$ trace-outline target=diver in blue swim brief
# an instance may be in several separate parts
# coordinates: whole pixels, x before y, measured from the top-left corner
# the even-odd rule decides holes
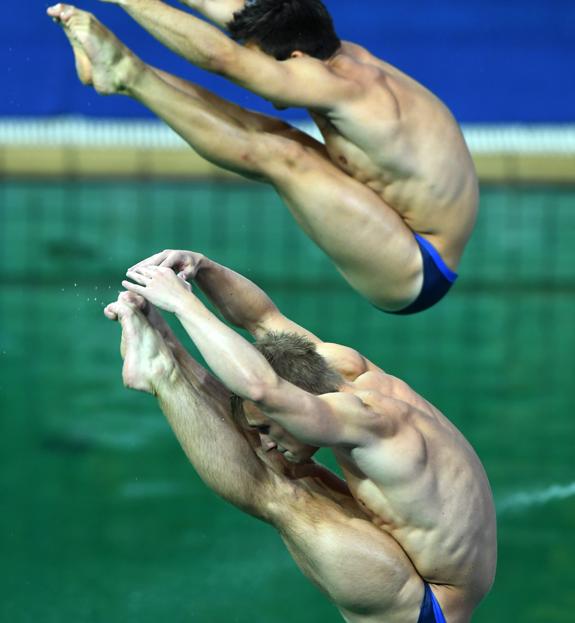
[[[297,108],[308,112],[324,142],[273,117],[247,110],[199,86],[145,64],[89,13],[61,3],[49,8],[48,15],[62,26],[71,43],[80,80],[104,95],[120,94],[138,101],[167,123],[199,155],[211,163],[251,180],[273,186],[305,234],[328,256],[353,289],[381,310],[398,310],[413,298],[421,279],[419,250],[412,232],[432,232],[445,261],[456,270],[475,225],[479,193],[475,167],[465,139],[451,111],[428,88],[359,44],[341,40],[326,6],[321,0],[222,0],[186,1],[207,20],[158,1],[104,0],[120,6],[159,41],[201,69],[212,72],[270,102],[278,109]],[[420,299],[402,313],[422,312],[441,298],[449,288],[429,265]],[[253,217],[256,229],[263,226],[261,210],[255,210]],[[206,23],[213,19],[222,29]]]
[[[334,602],[348,623],[447,623],[465,623],[492,586],[497,562],[496,517],[490,485],[478,456],[450,420],[401,380],[386,373],[351,347],[325,342],[282,314],[263,290],[243,276],[194,251],[163,250],[129,268],[122,284],[128,291],[106,309],[107,318],[120,320],[123,328],[124,381],[136,389],[157,395],[167,417],[176,429],[188,456],[219,494],[243,510],[275,526],[300,569]],[[152,305],[176,316],[212,370],[193,367],[188,356]],[[312,459],[320,447],[332,452],[344,475],[342,481]],[[216,308],[211,310],[195,294],[201,290]],[[237,331],[252,333],[253,344]],[[216,312],[239,330],[223,322]]]

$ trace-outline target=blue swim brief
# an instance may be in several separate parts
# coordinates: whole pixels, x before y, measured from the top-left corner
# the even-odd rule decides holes
[[[439,253],[431,243],[421,236],[415,233],[415,238],[419,246],[423,261],[423,285],[420,293],[414,302],[413,302],[404,309],[390,313],[401,315],[414,314],[425,310],[431,307],[441,300],[448,292],[457,278],[457,274],[450,269],[444,262]]]
[[[425,582],[425,592],[419,618],[417,623],[446,623],[446,621],[440,606],[435,597],[429,585]]]

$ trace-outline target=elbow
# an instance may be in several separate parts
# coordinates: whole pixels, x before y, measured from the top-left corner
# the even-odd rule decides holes
[[[263,384],[256,381],[249,384],[244,397],[245,399],[257,404],[260,404],[264,402],[266,393],[265,388]]]
[[[246,385],[245,398],[246,399],[256,404],[263,404],[267,401],[270,391],[270,389],[263,379],[250,379]]]
[[[267,405],[269,406],[275,403],[275,396],[277,395],[277,391],[279,378],[274,373],[273,377],[267,378],[261,378],[251,379],[247,384],[246,399],[258,405]]]

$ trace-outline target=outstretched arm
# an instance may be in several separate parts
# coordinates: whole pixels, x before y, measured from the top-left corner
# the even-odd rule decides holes
[[[173,269],[183,279],[192,279],[197,284],[228,322],[247,331],[256,338],[269,331],[280,331],[291,332],[303,335],[315,343],[320,343],[319,338],[283,315],[268,295],[258,286],[247,278],[199,253],[181,250],[165,250],[138,263],[133,268],[149,266],[160,266]]]
[[[296,58],[281,62],[259,51],[239,45],[215,27],[189,14],[174,8],[158,0],[116,0],[132,17],[157,39],[169,48],[199,67],[224,76],[255,93],[280,105],[302,107],[318,110],[330,110],[342,102],[361,95],[365,87],[358,82],[339,76],[319,60],[310,57]]]
[[[321,397],[310,394],[279,377],[263,356],[247,341],[212,314],[193,294],[186,283],[175,275],[171,269],[159,267],[146,267],[126,273],[137,283],[124,281],[123,285],[129,290],[142,295],[153,304],[176,315],[213,372],[231,392],[258,405],[267,415],[304,443],[318,446],[365,445],[375,437],[393,434],[393,419],[376,416],[356,397],[350,394],[335,394]]]

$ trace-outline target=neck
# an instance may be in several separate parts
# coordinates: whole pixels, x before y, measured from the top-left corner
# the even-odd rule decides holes
[[[341,44],[337,50],[327,59],[323,61],[324,63],[329,64],[333,63],[339,56],[343,54],[343,44]]]

